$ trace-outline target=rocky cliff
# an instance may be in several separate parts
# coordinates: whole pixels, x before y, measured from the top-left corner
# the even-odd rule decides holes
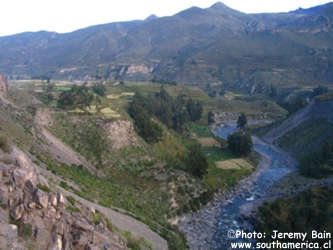
[[[15,148],[10,151],[4,152],[0,149],[0,249],[48,249],[56,250],[79,249],[127,249],[125,241],[118,235],[115,232],[108,221],[98,212],[75,201],[72,197],[67,199],[60,191],[50,187],[47,180],[38,172],[38,168],[32,163],[26,154]]]

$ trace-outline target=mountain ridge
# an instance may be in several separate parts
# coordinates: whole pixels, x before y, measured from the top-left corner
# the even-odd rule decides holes
[[[184,84],[201,85],[214,82],[228,87],[251,89],[273,84],[288,84],[292,82],[303,84],[331,83],[333,62],[332,30],[333,24],[332,2],[321,6],[284,13],[246,14],[232,9],[221,3],[217,3],[206,9],[193,7],[171,16],[124,22],[110,23],[92,26],[64,34],[42,31],[33,33],[29,32],[0,38],[0,69],[12,77],[30,77],[43,76],[62,79],[81,79],[90,80],[103,79],[154,80],[166,82],[178,82]]]

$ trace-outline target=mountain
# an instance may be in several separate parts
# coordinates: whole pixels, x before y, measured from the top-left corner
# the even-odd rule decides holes
[[[246,14],[232,9],[221,3],[217,3],[206,9],[193,7],[169,17],[160,17],[152,16],[143,21],[119,22],[94,26],[64,34],[43,31],[32,33],[24,33],[0,38],[0,70],[14,77],[27,77],[44,76],[63,79],[109,79],[150,80],[197,85],[212,83],[218,83],[228,88],[246,89],[253,92],[271,85],[288,85],[292,84],[313,85],[332,83],[333,71],[333,2],[308,9],[300,9],[286,13]]]

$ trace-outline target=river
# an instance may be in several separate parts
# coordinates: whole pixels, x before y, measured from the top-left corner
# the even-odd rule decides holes
[[[260,139],[260,138],[253,136],[254,150],[266,158],[267,163],[262,163],[252,175],[241,182],[236,189],[226,195],[227,202],[222,202],[220,209],[220,213],[217,218],[216,232],[210,244],[213,249],[220,249],[222,250],[230,248],[231,242],[235,242],[235,239],[228,239],[228,232],[231,230],[253,230],[249,214],[255,210],[263,201],[272,197],[271,189],[277,181],[278,181],[287,174],[297,169],[297,162],[285,152],[279,148]],[[229,124],[219,128],[214,131],[217,136],[227,139],[228,135],[236,130],[235,124]]]
[[[184,217],[180,225],[180,229],[185,232],[191,249],[212,249],[225,250],[230,249],[232,243],[242,241],[239,239],[228,239],[228,232],[232,230],[244,230],[253,231],[253,216],[256,210],[264,201],[269,200],[275,197],[279,197],[279,193],[273,193],[272,188],[281,178],[297,169],[298,165],[297,161],[281,149],[254,136],[252,138],[254,146],[254,150],[262,155],[262,160],[254,172],[248,177],[240,181],[236,187],[225,194],[199,211],[190,215]],[[215,128],[213,132],[220,137],[226,139],[228,135],[236,130],[236,123],[228,123]]]

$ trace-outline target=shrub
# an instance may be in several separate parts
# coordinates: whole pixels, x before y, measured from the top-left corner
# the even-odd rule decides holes
[[[11,146],[10,146],[7,138],[3,136],[0,136],[0,148],[3,152],[8,153],[10,153],[12,149],[11,150]]]
[[[68,203],[69,201],[71,205],[75,205],[76,200],[75,199],[74,197],[70,196],[67,197]]]
[[[39,189],[48,193],[52,191],[51,190],[50,188],[46,186],[41,184],[37,184],[37,188],[39,188]]]
[[[95,225],[97,225],[101,222],[103,218],[103,214],[99,213],[101,212],[96,211],[91,217],[91,219]]]
[[[26,240],[28,240],[32,235],[32,225],[27,223],[28,224],[23,223],[22,220],[13,220],[11,217],[9,220],[9,223],[17,226],[18,230],[18,236],[22,237]]]
[[[189,170],[192,174],[193,175],[197,177],[202,178],[202,177],[207,171],[208,166],[208,162],[206,157],[204,153],[202,152],[201,147],[200,145],[196,144],[195,144],[191,146],[187,161],[187,166]]]
[[[65,208],[69,211],[75,213],[80,213],[81,212],[80,209],[74,206],[69,205]]]

